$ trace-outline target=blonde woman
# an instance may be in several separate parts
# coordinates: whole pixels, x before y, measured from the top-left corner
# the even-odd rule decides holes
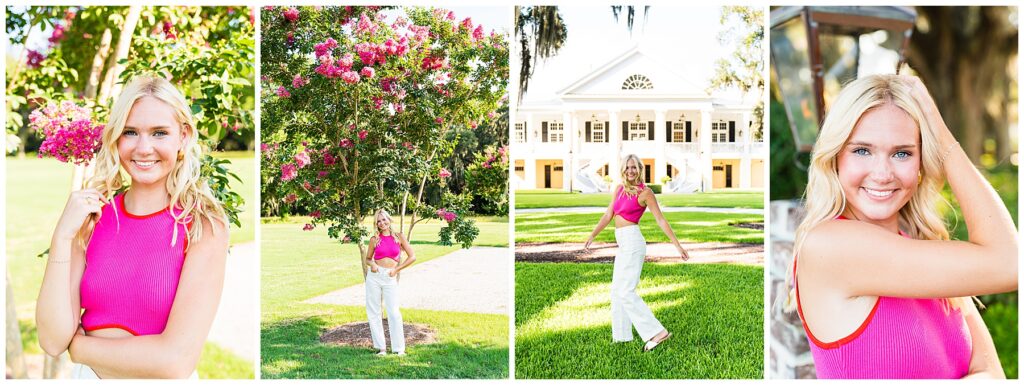
[[[643,351],[650,351],[672,336],[655,317],[653,313],[636,291],[646,253],[646,243],[638,224],[645,210],[649,208],[658,225],[675,246],[683,261],[689,258],[688,253],[683,249],[661,211],[654,193],[643,184],[644,179],[642,161],[632,153],[622,163],[621,171],[622,184],[615,190],[615,197],[586,242],[584,249],[588,250],[596,236],[614,219],[616,240],[618,248],[614,261],[611,295],[612,313],[612,337],[614,342],[627,342],[633,339],[632,327],[645,342]]]
[[[995,191],[974,167],[946,125],[928,91],[917,77],[878,75],[854,80],[839,93],[825,120],[813,151],[806,194],[807,215],[797,230],[793,271],[793,299],[804,324],[819,378],[927,378],[1004,377],[993,342],[970,296],[1017,290],[1017,239],[1013,221]],[[960,204],[969,234],[969,241],[952,241],[936,207],[941,187],[947,180]]]
[[[383,299],[387,312],[390,338],[392,352],[400,356],[405,356],[405,344],[403,323],[400,306],[397,276],[399,272],[413,264],[416,259],[411,247],[401,233],[394,232],[391,227],[391,217],[385,209],[379,209],[375,215],[376,236],[371,237],[366,256],[366,261],[370,269],[366,276],[365,284],[366,296],[366,308],[373,346],[381,356],[387,354],[383,328],[381,303]],[[401,261],[402,250],[408,257]]]
[[[47,354],[55,357],[67,350],[75,364],[71,375],[76,378],[196,378],[195,369],[219,302],[228,244],[227,222],[224,210],[200,175],[201,150],[190,108],[179,91],[163,78],[143,76],[132,79],[114,105],[102,136],[102,146],[95,160],[96,173],[85,189],[71,193],[54,232],[36,310],[39,343]]]

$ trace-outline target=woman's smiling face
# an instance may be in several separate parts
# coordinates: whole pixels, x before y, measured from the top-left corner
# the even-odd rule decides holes
[[[134,186],[157,184],[163,184],[176,165],[178,151],[184,147],[185,135],[176,117],[174,108],[155,97],[146,96],[137,100],[128,114],[124,129],[117,141],[117,148],[121,165],[130,175]]]
[[[381,231],[388,230],[390,225],[390,220],[386,217],[384,215],[378,214],[376,217],[376,224],[377,228]]]
[[[921,144],[919,127],[909,114],[891,103],[868,110],[861,116],[838,157],[838,176],[846,197],[846,209],[845,213],[857,219],[895,229],[898,223],[897,213],[911,198],[917,189],[921,166]]]

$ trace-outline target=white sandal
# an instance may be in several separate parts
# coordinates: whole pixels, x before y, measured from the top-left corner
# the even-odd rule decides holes
[[[657,341],[650,340],[645,343],[643,348],[643,352],[649,352],[653,350],[662,343],[672,337],[672,333],[668,332],[663,338]]]
[[[376,355],[381,356],[385,356],[387,354],[386,350],[382,350],[378,352],[377,351]]]

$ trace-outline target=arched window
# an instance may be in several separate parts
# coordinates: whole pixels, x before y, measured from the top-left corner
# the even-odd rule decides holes
[[[623,82],[622,89],[627,90],[653,89],[653,85],[650,79],[643,75],[637,74],[636,74],[630,76]]]

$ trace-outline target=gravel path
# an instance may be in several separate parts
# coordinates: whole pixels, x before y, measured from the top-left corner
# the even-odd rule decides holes
[[[753,214],[764,215],[764,209],[736,208],[696,207],[661,207],[661,212],[697,212],[720,213],[749,214]],[[604,213],[608,206],[599,207],[591,206],[586,207],[568,207],[546,208],[515,209],[516,214],[525,213]]]
[[[482,247],[470,247],[410,267],[401,272],[400,287],[401,307],[415,309],[500,314],[508,315],[509,275],[508,248]],[[322,303],[355,306],[365,306],[365,288],[363,283],[331,292],[305,301],[307,303]]]
[[[764,248],[763,244],[706,242],[708,243],[682,243],[691,258],[685,262],[680,259],[674,246],[670,243],[648,243],[646,261],[689,263],[729,263],[764,266]],[[594,243],[589,251],[583,251],[584,243],[549,243],[547,244],[525,244],[516,246],[515,255],[516,261],[529,262],[610,262],[614,260],[617,245],[613,243]]]

